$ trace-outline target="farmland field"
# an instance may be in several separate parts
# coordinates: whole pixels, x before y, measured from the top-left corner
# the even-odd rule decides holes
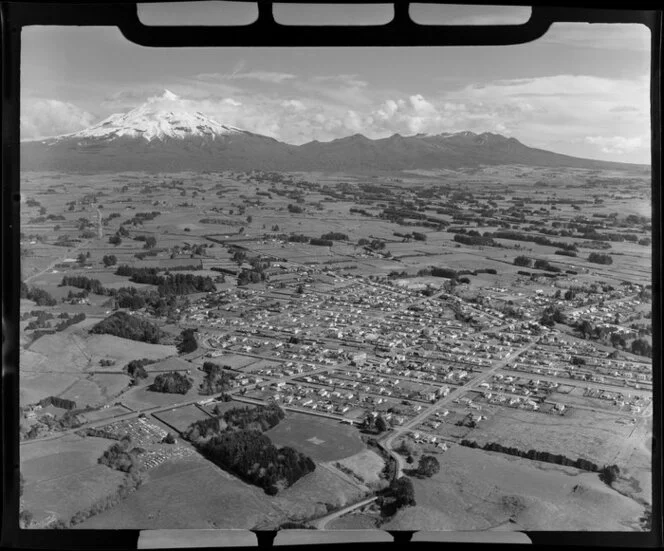
[[[618,531],[633,530],[642,512],[640,504],[605,485],[596,474],[490,452],[455,446],[438,457],[441,467],[440,472],[429,479],[413,479],[417,506],[442,512],[449,520],[448,529],[479,530],[492,528],[510,519],[533,530],[577,530],[581,529]],[[419,521],[412,518],[408,525],[415,529]]]

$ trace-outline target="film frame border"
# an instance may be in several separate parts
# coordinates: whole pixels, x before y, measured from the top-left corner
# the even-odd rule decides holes
[[[662,245],[661,142],[661,95],[662,11],[653,9],[653,3],[633,2],[626,8],[599,8],[590,3],[555,0],[545,2],[459,0],[455,3],[474,5],[532,5],[532,16],[527,22],[519,25],[420,25],[409,19],[408,8],[411,3],[445,4],[434,0],[360,0],[364,4],[394,4],[394,19],[387,24],[362,26],[287,26],[276,23],[272,15],[273,0],[257,0],[259,15],[251,25],[219,27],[187,26],[147,26],[139,21],[137,3],[128,1],[100,2],[70,0],[66,2],[3,2],[0,11],[2,30],[2,295],[3,321],[2,411],[3,487],[2,546],[37,549],[97,548],[101,549],[136,548],[140,530],[22,530],[18,528],[18,481],[19,459],[18,418],[18,324],[20,268],[19,256],[20,200],[19,136],[20,120],[20,48],[22,27],[35,25],[58,26],[116,26],[128,40],[146,47],[246,47],[441,46],[504,45],[526,43],[542,36],[554,22],[633,23],[646,25],[651,30],[651,143],[652,205],[653,375],[652,524],[650,532],[572,532],[526,531],[532,542],[540,546],[566,546],[657,547],[662,545],[662,377],[661,373],[662,341],[661,249]],[[270,547],[277,532],[256,532],[258,547]],[[347,0],[289,0],[289,3],[316,4],[354,3]],[[413,532],[389,532],[398,544],[408,542]],[[417,547],[439,545],[432,542],[418,542]],[[253,0],[230,0],[249,3]]]

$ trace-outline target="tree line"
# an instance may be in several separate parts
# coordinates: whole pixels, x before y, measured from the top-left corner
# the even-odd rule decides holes
[[[533,460],[578,468],[578,469],[591,472],[598,472],[600,469],[598,465],[588,460],[581,458],[574,460],[563,455],[532,449],[526,452],[515,447],[507,447],[495,442],[489,442],[481,446],[476,442],[465,439],[459,443],[463,446],[474,448],[480,448],[489,451],[497,452]]]

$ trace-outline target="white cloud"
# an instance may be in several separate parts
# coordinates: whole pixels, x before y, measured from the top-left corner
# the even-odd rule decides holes
[[[53,99],[23,99],[21,104],[20,125],[20,136],[22,140],[29,139],[36,139],[74,132],[87,127],[94,123],[96,119],[93,115],[69,103]]]
[[[593,48],[603,50],[619,50],[650,51],[650,43],[651,37],[649,28],[640,24],[599,24],[577,23],[554,23],[543,37],[539,38],[537,43],[545,43],[583,48]]]
[[[586,143],[600,147],[601,151],[608,154],[615,154],[622,155],[633,152],[647,145],[643,137],[639,136],[635,137],[613,136],[588,136],[584,138]]]

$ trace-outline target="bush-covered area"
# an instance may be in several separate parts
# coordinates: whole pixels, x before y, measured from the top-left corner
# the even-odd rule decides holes
[[[311,245],[320,246],[333,246],[333,241],[325,239],[313,238],[311,238],[310,243]]]
[[[139,473],[133,473],[125,477],[124,481],[120,484],[114,493],[103,498],[95,502],[89,510],[79,511],[69,520],[69,527],[72,527],[95,515],[103,512],[113,507],[124,499],[141,485],[143,481]]]
[[[339,240],[343,241],[348,240],[348,235],[340,232],[328,232],[330,233],[323,234],[320,239],[325,240]]]
[[[229,410],[224,413],[223,417],[229,427],[236,429],[265,431],[277,425],[285,416],[284,412],[276,403],[265,407],[249,408],[236,408]]]
[[[291,485],[301,477],[315,470],[315,464],[310,458],[289,447],[278,448],[261,432],[277,425],[284,416],[284,412],[274,404],[266,407],[248,408],[235,408],[225,412],[222,417],[212,417],[199,420],[191,424],[182,435],[192,442],[203,455],[221,467],[264,489],[270,495],[275,495],[278,491]]]
[[[135,458],[139,451],[135,448],[130,451],[131,440],[127,435],[117,442],[111,445],[102,455],[98,460],[98,463],[103,464],[109,467],[123,472],[132,473],[138,470],[138,464]]]
[[[119,311],[114,313],[91,328],[90,332],[94,334],[107,334],[138,341],[154,344],[158,344],[163,334],[161,330],[153,324],[147,321],[131,315],[125,312]]]
[[[203,441],[213,436],[218,435],[221,431],[225,429],[225,423],[218,417],[206,417],[206,418],[195,421],[182,433],[183,437],[198,445]]]
[[[124,276],[129,276],[131,282],[156,285],[160,295],[183,295],[200,292],[205,292],[216,291],[216,287],[211,277],[191,274],[173,274],[159,275],[157,268],[136,268],[126,265],[119,265],[114,274]]]
[[[551,264],[545,259],[537,259],[534,264],[534,268],[556,273],[562,272],[561,268],[560,268]]]
[[[528,267],[532,265],[532,259],[524,255],[521,255],[514,258],[513,264],[517,266],[524,267]]]
[[[611,256],[606,254],[596,253],[591,253],[588,257],[588,261],[599,264],[608,265],[612,264],[613,260]]]
[[[157,375],[154,381],[150,387],[150,390],[157,392],[179,394],[186,394],[191,389],[193,382],[189,377],[178,372],[169,372]]]
[[[484,246],[498,246],[498,244],[490,237],[478,235],[464,235],[458,233],[454,235],[454,241],[460,243],[467,245]]]
[[[55,407],[64,409],[68,410],[72,410],[76,408],[76,403],[75,401],[54,396],[50,396],[41,400],[39,403],[40,406],[45,407],[52,405]]]
[[[68,327],[75,324],[85,320],[86,318],[85,313],[81,312],[58,323],[55,327],[55,331],[62,331]]]
[[[147,365],[154,364],[158,360],[147,359],[149,358],[143,358],[130,361],[124,368],[129,376],[135,380],[147,378],[148,374],[144,367]]]
[[[232,386],[232,382],[235,377],[235,375],[226,371],[220,366],[212,362],[206,361],[203,365],[203,371],[207,374],[201,385],[200,393],[204,395],[208,395],[228,391]]]
[[[64,276],[59,286],[71,286],[82,289],[95,294],[105,294],[105,290],[102,284],[99,280],[81,276],[71,275],[73,276]]]
[[[288,241],[291,242],[307,243],[309,242],[311,238],[307,236],[300,234],[293,234],[288,237]]]
[[[539,451],[532,449],[526,452],[513,447],[507,447],[495,442],[489,442],[481,446],[476,442],[465,439],[460,442],[461,445],[473,448],[480,448],[488,451],[492,451],[534,460],[568,466],[591,472],[599,472],[599,466],[591,461],[580,458],[573,460],[563,455]]]
[[[519,232],[502,230],[504,231],[497,231],[492,234],[486,232],[485,236],[489,237],[513,240],[529,242],[533,242],[542,245],[550,246],[565,250],[570,250],[577,251],[577,245],[568,243],[552,241],[546,237],[537,235],[525,234]]]
[[[20,298],[26,298],[35,302],[39,306],[53,306],[57,304],[57,301],[46,291],[33,286],[29,288],[24,282],[21,282],[20,291]]]
[[[243,269],[238,276],[237,282],[238,286],[244,286],[250,283],[259,283],[266,280],[267,278],[266,274],[263,271]]]
[[[565,250],[557,250],[553,252],[555,253],[553,254],[572,257],[576,257],[577,253],[575,251]]]
[[[315,470],[315,463],[308,457],[289,447],[276,448],[268,437],[256,430],[226,430],[204,442],[200,442],[197,446],[204,456],[219,466],[236,474],[249,482],[262,488],[270,495],[275,495],[280,490],[288,487],[307,474]]]

